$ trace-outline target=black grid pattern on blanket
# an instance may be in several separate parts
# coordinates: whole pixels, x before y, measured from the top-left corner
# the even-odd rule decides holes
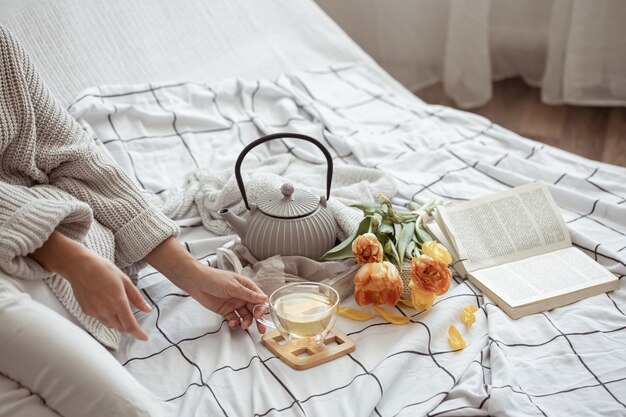
[[[509,416],[626,415],[626,291],[623,284],[617,290],[547,312],[513,321],[469,283],[457,277],[449,292],[439,298],[431,310],[421,312],[399,305],[397,313],[412,317],[407,325],[394,326],[378,318],[362,323],[340,318],[336,324],[356,342],[358,350],[344,358],[304,371],[293,371],[263,347],[257,330],[229,331],[222,318],[206,311],[153,270],[145,269],[139,284],[155,311],[136,315],[152,337],[147,344],[125,339],[116,356],[131,373],[171,407],[175,415],[274,416],[412,416],[505,415]],[[393,200],[423,202],[433,197],[454,202],[472,199],[535,180],[547,183],[568,225],[574,244],[622,279],[626,272],[626,169],[600,164],[521,137],[475,115],[399,96],[363,67],[347,65],[283,75],[276,80],[231,80],[215,85],[187,83],[90,88],[68,108],[72,114],[147,192],[157,196],[184,183],[185,176],[198,168],[220,171],[231,168],[242,147],[262,135],[282,131],[305,133],[320,140],[330,149],[336,163],[368,167],[392,174],[400,190]],[[208,236],[197,217],[180,220],[184,244],[202,263],[215,264],[215,249],[229,239]],[[305,162],[322,163],[314,148],[293,141],[262,145],[254,154],[258,160],[287,152]],[[451,323],[459,327],[469,346],[456,353],[448,345],[447,328]],[[477,323],[470,329],[463,328],[459,319],[460,310],[469,303],[478,306]]]

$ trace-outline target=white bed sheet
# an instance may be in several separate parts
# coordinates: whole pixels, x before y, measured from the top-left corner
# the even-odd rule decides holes
[[[519,416],[564,415],[624,415],[626,408],[626,290],[623,283],[618,290],[550,311],[513,321],[469,283],[456,278],[450,290],[426,313],[399,306],[398,311],[411,316],[411,323],[397,327],[377,318],[362,323],[340,318],[336,324],[358,344],[355,353],[307,371],[293,371],[262,346],[257,331],[229,331],[220,317],[204,310],[156,272],[145,270],[139,283],[155,311],[136,315],[152,337],[147,344],[126,338],[115,356],[136,378],[172,407],[172,415],[340,416],[493,415]],[[69,110],[136,181],[152,193],[180,186],[185,175],[195,169],[192,156],[204,170],[230,169],[244,145],[264,134],[287,130],[308,134],[326,143],[337,165],[348,164],[383,170],[393,175],[398,186],[397,202],[424,201],[432,197],[455,201],[471,199],[534,180],[545,180],[560,208],[576,245],[622,279],[626,272],[626,169],[591,161],[521,137],[478,116],[439,106],[431,106],[395,92],[379,74],[364,66],[337,66],[287,74],[276,79],[231,80],[209,85],[190,83],[148,84],[94,88],[85,91]],[[195,217],[182,220],[184,245],[200,260],[214,266],[216,248],[231,237],[212,238]],[[446,330],[451,323],[458,325],[469,346],[461,352],[450,352]],[[475,327],[463,329],[458,314],[467,303],[479,306]],[[320,160],[316,152],[293,141],[291,153],[298,159]],[[289,152],[285,144],[276,143],[259,146],[259,155],[265,157]]]
[[[325,66],[338,62],[358,62],[377,71],[399,92],[404,90],[366,54],[311,0],[210,0],[132,0],[111,0],[104,2],[96,0],[0,0],[0,24],[8,28],[23,43],[55,97],[66,107],[82,90],[96,85],[185,80],[214,82],[233,77],[275,77],[286,71]]]
[[[0,1],[0,21],[24,43],[51,89],[64,105],[69,105],[85,87],[119,83],[127,86],[97,89],[71,109],[129,173],[139,172],[151,192],[176,185],[190,168],[189,155],[176,146],[171,109],[179,116],[176,126],[198,147],[194,155],[214,169],[230,167],[242,146],[272,128],[300,131],[328,141],[337,162],[385,169],[396,176],[399,189],[398,202],[436,197],[458,200],[473,198],[534,179],[543,179],[550,187],[568,223],[574,243],[622,278],[626,272],[625,170],[578,157],[517,136],[479,117],[424,103],[407,93],[366,55],[311,0],[265,1],[226,0],[140,1],[54,0]],[[427,314],[400,308],[413,322],[397,328],[378,319],[363,324],[340,319],[337,324],[357,342],[357,350],[347,357],[301,373],[289,369],[260,345],[257,332],[229,332],[220,318],[204,310],[149,268],[142,273],[142,290],[157,308],[152,314],[136,313],[152,339],[146,344],[126,339],[116,357],[140,381],[171,406],[171,415],[365,416],[424,415],[624,415],[626,399],[625,320],[626,292],[624,288],[543,314],[512,321],[473,287],[458,280]],[[200,261],[215,264],[214,250],[232,237],[213,238],[201,225],[199,217],[181,221],[183,242]],[[471,331],[462,331],[470,344],[463,352],[450,353],[444,329],[458,318],[459,309],[469,303],[479,304],[478,322]],[[149,95],[100,96],[146,87],[128,84],[174,80],[210,82],[231,121],[220,115],[208,89],[191,84],[175,88],[151,85],[169,109],[160,108]],[[282,76],[283,82],[294,82],[276,96],[270,87],[281,72],[335,65],[333,69]],[[244,122],[253,95],[257,95],[256,110],[271,121],[264,127]],[[301,104],[278,115],[274,113],[276,100]],[[236,85],[216,82],[235,76],[249,79]],[[357,62],[365,67],[337,67],[337,62]],[[283,152],[281,146],[265,149],[266,155]],[[163,159],[156,143],[170,149]],[[164,161],[172,162],[161,172],[153,172]],[[304,149],[296,150],[297,155],[315,158]],[[160,137],[153,141],[138,140],[138,136]],[[203,105],[199,119],[195,98]],[[221,153],[210,152],[213,146],[221,146]],[[203,128],[223,131],[198,133]],[[131,163],[126,150],[137,157]]]

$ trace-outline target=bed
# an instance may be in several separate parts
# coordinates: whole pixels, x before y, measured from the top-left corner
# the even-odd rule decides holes
[[[450,290],[426,313],[399,306],[396,313],[411,316],[411,322],[397,327],[377,317],[365,323],[339,318],[336,325],[356,343],[357,349],[343,358],[301,372],[291,369],[262,346],[257,330],[229,331],[222,318],[205,310],[149,267],[141,272],[139,286],[155,311],[135,314],[151,338],[146,344],[125,337],[115,356],[122,366],[166,404],[173,416],[313,416],[622,415],[626,413],[626,291],[622,279],[626,274],[626,169],[586,159],[516,135],[482,117],[441,106],[428,105],[403,89],[371,60],[311,1],[212,2],[210,7],[190,0],[175,9],[163,2],[107,3],[106,7],[95,2],[28,2],[15,6],[1,19],[25,44],[55,93],[107,154],[116,160],[156,204],[178,214],[182,243],[199,261],[216,266],[218,249],[232,240],[232,235],[217,236],[202,225],[208,220],[186,204],[199,192],[188,179],[198,171],[206,175],[228,172],[244,145],[265,134],[286,131],[303,133],[319,139],[329,150],[337,167],[360,167],[387,175],[393,181],[394,203],[421,202],[434,198],[452,202],[471,199],[536,180],[545,181],[560,208],[575,244],[622,280],[620,289],[543,313],[513,321],[466,280],[456,276]],[[249,170],[272,158],[292,158],[315,169],[323,163],[315,150],[294,141],[262,145]],[[448,346],[447,330],[468,303],[479,307],[476,325],[463,333],[469,345],[457,353]],[[116,38],[124,40],[123,48],[109,49]],[[355,306],[350,296],[343,305]],[[32,23],[42,23],[30,33]]]

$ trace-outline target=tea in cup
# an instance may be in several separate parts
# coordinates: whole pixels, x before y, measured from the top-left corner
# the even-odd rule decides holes
[[[326,284],[311,282],[304,282],[290,284],[280,287],[271,294],[267,303],[255,305],[254,309],[265,307],[269,310],[272,321],[263,318],[257,319],[261,323],[272,328],[276,328],[286,340],[305,345],[314,345],[322,342],[334,324],[339,303],[339,296],[336,290]]]

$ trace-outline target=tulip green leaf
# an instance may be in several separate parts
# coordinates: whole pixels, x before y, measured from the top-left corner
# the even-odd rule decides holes
[[[385,254],[389,256],[395,260],[398,266],[400,266],[401,265],[397,251],[395,246],[391,240],[387,240],[383,246]]]
[[[421,244],[422,243],[434,240],[424,229],[419,228],[417,231],[418,237],[419,235],[419,240],[421,240]]]
[[[415,232],[416,236],[419,236],[419,233],[422,227],[422,222],[420,221],[416,221],[415,226]]]
[[[378,231],[378,233],[381,234],[392,234],[394,233],[394,229],[392,225],[390,224],[383,223],[379,226]]]
[[[366,214],[373,214],[378,211],[380,210],[381,206],[379,203],[371,202],[358,202],[360,203],[351,204],[350,207],[354,207],[359,209],[365,213]]]
[[[383,220],[382,215],[378,213],[375,213],[371,216],[373,217],[372,224],[372,229],[376,228],[377,230],[382,224]],[[373,229],[372,232],[375,232]]]
[[[362,220],[357,228],[352,235],[338,245],[328,251],[322,256],[322,260],[337,260],[349,258],[354,256],[352,252],[352,243],[356,237],[369,231],[371,226],[372,218],[371,216],[365,216]]]
[[[412,201],[405,203],[405,207],[412,211],[418,210],[420,207],[418,204]]]
[[[407,247],[405,252],[405,256],[408,258],[412,258],[415,254],[417,247],[417,243],[412,239],[409,243]]]
[[[396,241],[396,246],[399,242],[399,240],[402,228],[402,224],[400,223],[395,223],[393,224],[394,230],[394,234]]]
[[[382,245],[384,252],[384,259],[395,262],[400,268],[404,260],[420,254],[423,242],[434,240],[424,228],[423,220],[431,214],[437,203],[433,201],[420,206],[414,202],[409,202],[403,207],[393,205],[390,200],[382,195],[378,195],[379,202],[361,202],[350,205],[364,213],[364,217],[350,237],[327,252],[321,259],[326,260],[336,260],[353,257],[352,244],[357,236],[369,232],[374,234]]]
[[[401,231],[398,239],[397,250],[399,257],[399,265],[402,265],[407,247],[411,241],[414,234],[415,228],[415,224],[412,222],[408,223],[402,224]]]

